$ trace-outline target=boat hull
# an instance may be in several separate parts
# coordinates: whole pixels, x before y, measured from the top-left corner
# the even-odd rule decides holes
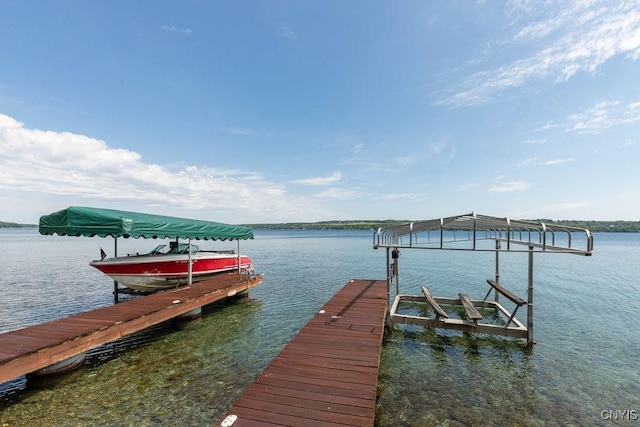
[[[188,255],[149,255],[109,258],[89,263],[94,267],[117,282],[128,288],[145,292],[154,292],[159,290],[173,288],[187,284],[188,280]],[[215,274],[238,269],[238,255],[212,252],[200,252],[192,256],[192,282],[204,280]],[[249,268],[252,264],[251,259],[244,255],[240,255],[240,268]]]
[[[50,376],[57,375],[65,373],[70,372],[81,367],[85,362],[86,358],[86,354],[84,352],[46,367],[38,370],[30,374],[30,376],[40,377],[41,376]]]

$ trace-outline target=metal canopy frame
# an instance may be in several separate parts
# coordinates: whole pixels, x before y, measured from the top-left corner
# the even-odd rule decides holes
[[[386,248],[388,294],[391,298],[391,286],[394,278],[396,282],[396,296],[394,302],[390,303],[389,322],[394,323],[420,325],[425,327],[451,329],[521,338],[526,338],[528,346],[533,344],[533,253],[564,253],[588,256],[593,255],[593,235],[588,229],[538,222],[480,215],[473,213],[379,228],[373,235],[373,249]],[[470,300],[465,294],[459,294],[459,299],[452,298],[432,297],[428,288],[423,288],[424,296],[400,294],[399,279],[399,249],[410,249],[460,250],[466,251],[495,252],[495,278],[486,281],[490,286],[484,300]],[[528,253],[528,276],[527,299],[521,299],[500,285],[499,255],[502,251]],[[398,308],[402,300],[430,304],[435,314],[435,318],[398,314]],[[505,326],[483,323],[475,307],[493,308],[507,319]],[[439,304],[464,306],[468,319],[449,318]],[[525,325],[515,317],[518,308],[527,305],[527,320]],[[501,295],[515,303],[515,308],[511,312],[498,301]],[[488,299],[493,289],[494,293],[493,300]]]
[[[473,213],[380,228],[374,233],[373,240],[374,249],[380,247],[437,249],[488,250],[492,251],[495,249],[483,249],[476,244],[482,240],[498,240],[506,243],[499,250],[504,251],[512,251],[529,252],[528,246],[533,246],[535,250],[545,252],[565,252],[588,256],[593,254],[593,234],[586,229],[561,225],[481,215]],[[464,247],[453,246],[465,242],[469,244]]]

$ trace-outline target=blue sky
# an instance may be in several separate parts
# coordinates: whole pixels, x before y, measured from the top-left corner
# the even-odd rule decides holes
[[[471,212],[516,218],[640,220],[640,3],[626,1],[455,1],[259,1],[4,1],[0,6],[0,220],[35,223],[41,215],[73,205],[105,207],[234,223],[254,223],[362,219],[428,219]]]

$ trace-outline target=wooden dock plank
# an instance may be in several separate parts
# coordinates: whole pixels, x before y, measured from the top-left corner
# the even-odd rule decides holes
[[[258,415],[254,420],[266,420],[272,423],[276,423],[285,418],[295,417],[296,421],[291,424],[291,419],[282,425],[293,426],[334,425],[366,426],[369,425],[370,418],[365,416],[358,416],[340,413],[333,410],[331,406],[325,406],[327,410],[315,409],[312,405],[302,406],[296,406],[278,403],[271,401],[256,400],[242,397],[235,403],[239,413],[254,416]],[[241,425],[239,422],[233,425]],[[257,409],[258,413],[254,413]]]
[[[331,396],[344,397],[361,398],[375,402],[375,397],[372,399],[370,395],[370,386],[366,385],[351,383],[338,383],[328,380],[311,378],[307,379],[303,377],[275,373],[259,377],[253,385],[257,384],[287,388],[294,390],[299,390],[326,394]]]
[[[281,358],[305,359],[311,362],[317,360],[319,363],[323,361],[326,362],[336,363],[340,365],[369,366],[375,365],[378,359],[374,356],[361,355],[361,353],[333,351],[329,356],[318,355],[313,349],[302,348],[304,349],[284,348],[279,355]]]
[[[371,401],[365,399],[336,397],[328,400],[327,396],[334,397],[324,393],[310,392],[305,392],[289,389],[285,387],[276,387],[270,386],[248,390],[235,402],[240,406],[244,406],[251,407],[252,400],[268,403],[272,402],[274,403],[308,409],[325,411],[328,410],[343,414],[347,414],[362,417],[369,417],[372,408]],[[249,406],[243,404],[241,399],[245,399]]]
[[[364,399],[359,397],[350,397],[340,396],[314,391],[299,390],[286,387],[282,387],[275,385],[258,384],[250,390],[245,393],[245,396],[251,393],[255,393],[260,396],[259,399],[264,399],[264,395],[278,395],[290,397],[299,397],[308,400],[313,400],[319,402],[325,402],[329,404],[338,404],[349,405],[354,408],[359,407],[367,411],[371,410],[372,404],[371,400]],[[351,411],[355,409],[348,409]]]
[[[253,280],[245,280],[236,273],[220,274],[211,279],[197,283],[189,287],[178,288],[130,300],[76,315],[21,329],[0,334],[0,383],[8,381],[66,359],[101,345],[173,318],[194,309],[246,290],[261,283],[263,278],[260,274]]]
[[[370,426],[374,424],[379,362],[387,308],[386,281],[352,279],[319,310],[233,405],[217,425],[221,425],[227,416],[236,416],[233,427],[274,425],[305,426],[327,426],[331,425]]]
[[[327,357],[318,357],[314,355],[306,355],[304,358],[287,356],[286,355],[272,362],[277,365],[280,364],[285,367],[292,366],[309,366],[315,368],[337,369],[358,372],[369,372],[372,365],[370,364],[351,364],[345,363],[345,359],[342,358],[338,359]]]

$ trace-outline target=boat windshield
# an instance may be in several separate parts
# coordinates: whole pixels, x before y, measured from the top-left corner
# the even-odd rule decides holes
[[[152,250],[147,254],[152,255],[164,254],[163,249],[167,246],[165,245],[158,245],[157,247]]]
[[[166,254],[188,254],[189,252],[189,245],[187,244],[179,244],[175,246],[171,248],[171,250]],[[198,252],[200,248],[196,245],[191,244],[191,253],[192,255]]]

